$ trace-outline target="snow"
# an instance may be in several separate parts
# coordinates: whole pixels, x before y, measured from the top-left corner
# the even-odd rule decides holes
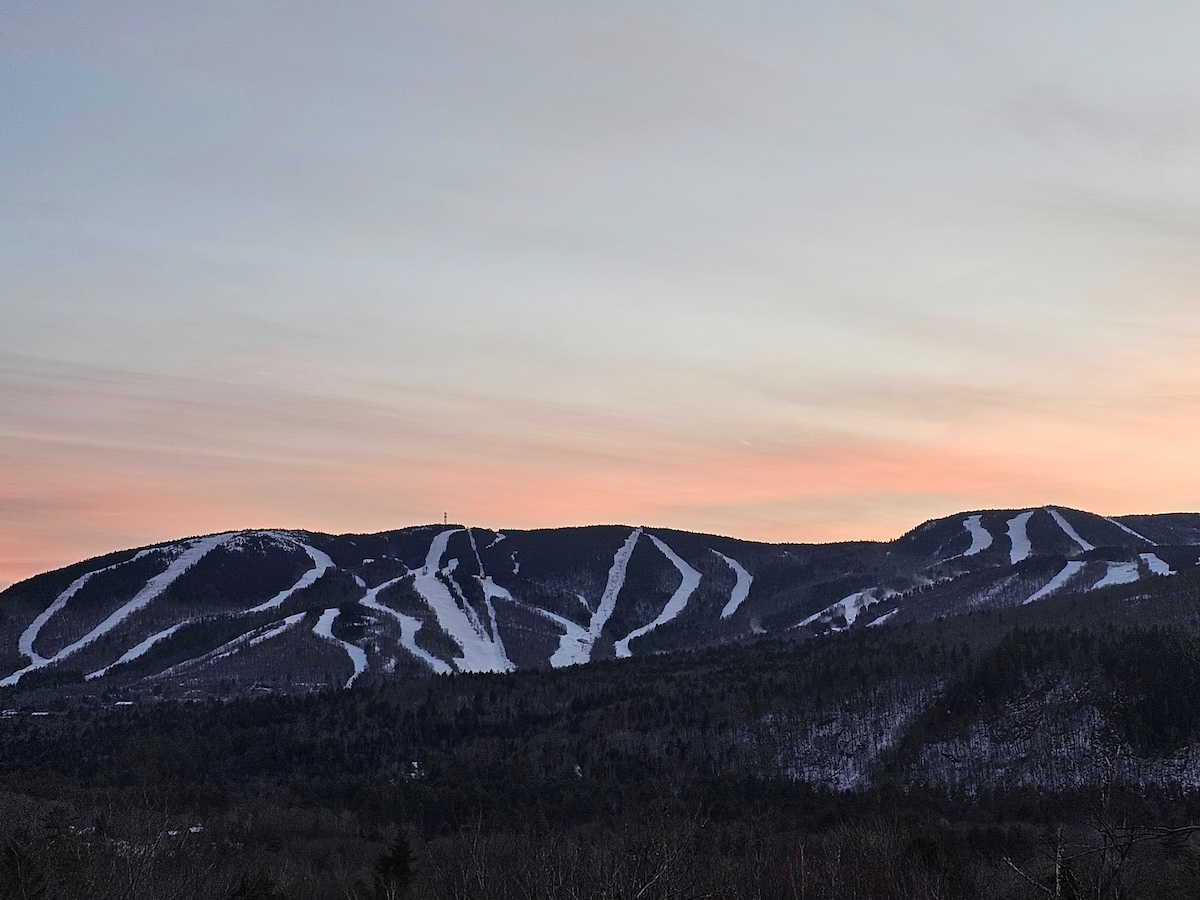
[[[898,607],[886,613],[867,624],[867,627],[874,627],[882,625],[895,616],[899,611]]]
[[[333,624],[340,613],[340,609],[336,608],[325,609],[312,631],[323,638],[341,646],[349,655],[354,666],[354,672],[346,683],[344,688],[350,688],[356,679],[367,670],[367,657],[365,651],[356,645],[336,637],[332,631]]]
[[[1112,518],[1107,518],[1106,520],[1131,536],[1147,543],[1152,546],[1157,546],[1156,542],[1148,538],[1117,520]]]
[[[176,624],[151,635],[127,651],[116,661],[87,675],[85,680],[92,680],[105,675],[108,671],[116,666],[130,662],[144,655],[151,647],[170,636],[192,620],[176,623]]]
[[[1166,562],[1153,553],[1143,553],[1139,556],[1146,564],[1152,574],[1166,576],[1177,574]]]
[[[476,577],[489,603],[494,599],[502,600],[534,613],[553,622],[563,629],[559,647],[550,658],[551,666],[557,668],[574,664],[577,660],[573,651],[585,643],[588,632],[581,625],[565,617],[538,606],[526,603],[517,599],[506,589],[496,584],[490,576]]]
[[[505,539],[506,535],[500,532],[496,532],[495,536],[491,542],[484,549],[489,549],[493,547]]]
[[[367,608],[389,615],[398,621],[401,627],[400,643],[411,654],[425,663],[437,674],[449,674],[454,670],[444,661],[418,646],[415,641],[416,634],[424,626],[421,621],[398,611],[381,603],[377,596],[386,589],[396,584],[408,576],[407,574],[383,583],[369,590],[359,602]]]
[[[1067,582],[1085,567],[1084,561],[1069,561],[1062,570],[1040,589],[1025,600],[1023,604],[1028,604],[1045,598],[1062,588]]]
[[[1047,510],[1055,520],[1066,535],[1078,545],[1082,551],[1086,552],[1096,549],[1093,545],[1082,538],[1062,515],[1058,510],[1049,507]]]
[[[506,655],[502,644],[485,630],[468,604],[459,605],[459,601],[438,577],[441,558],[445,554],[449,538],[460,529],[452,528],[441,532],[432,539],[424,566],[414,572],[414,587],[433,611],[442,630],[458,644],[462,651],[462,656],[455,660],[456,669],[465,672],[511,672],[515,667]]]
[[[793,628],[800,628],[822,619],[831,620],[839,616],[845,619],[847,629],[851,626],[860,614],[872,605],[889,596],[893,596],[896,592],[889,590],[883,591],[884,597],[875,597],[878,588],[869,588],[851,594],[797,623]]]
[[[993,542],[992,536],[988,530],[981,525],[981,515],[971,515],[962,523],[971,536],[972,542],[970,546],[961,556],[965,557],[976,555],[991,546]]]
[[[0,681],[0,686],[10,686],[16,684],[24,674],[68,657],[109,632],[118,626],[131,615],[141,610],[168,589],[170,585],[191,568],[209,552],[234,537],[232,532],[194,540],[170,564],[166,570],[150,579],[133,597],[81,638],[61,649],[51,657],[32,661],[30,665]]]
[[[747,598],[753,579],[746,569],[736,561],[716,550],[711,551],[724,560],[729,567],[734,571],[736,578],[735,584],[731,592],[730,597],[720,615],[722,619],[730,617]]]
[[[330,557],[325,553],[286,534],[272,533],[272,535],[293,546],[297,546],[305,551],[314,564],[313,568],[307,571],[296,583],[265,602],[243,611],[244,616],[275,608],[281,605],[294,594],[312,585],[334,565]]]
[[[67,602],[93,577],[103,572],[110,571],[126,563],[140,559],[160,548],[154,548],[141,551],[129,559],[86,573],[75,580],[44,610],[28,626],[18,639],[18,651],[34,663],[40,665],[48,664],[49,660],[34,651],[34,644],[40,631],[51,618],[64,608]]]
[[[284,633],[301,622],[306,614],[301,612],[272,623],[253,629],[202,655],[179,663],[154,676],[158,678],[173,675],[186,668],[204,664],[211,664],[235,654],[241,650],[255,646]]]
[[[1007,533],[1011,541],[1010,564],[1015,564],[1022,561],[1031,555],[1032,549],[1027,533],[1027,524],[1036,511],[1025,511],[1007,521]]]
[[[652,621],[634,630],[616,642],[615,649],[617,657],[627,657],[631,655],[629,644],[631,640],[644,635],[677,617],[686,607],[691,596],[699,585],[701,578],[701,574],[680,557],[664,542],[652,534],[647,536],[681,574],[682,581],[657,617]]]
[[[591,616],[588,629],[581,634],[571,631],[565,632],[561,637],[559,646],[551,657],[551,665],[557,667],[586,663],[590,660],[595,642],[614,611],[618,595],[624,583],[628,563],[638,539],[642,533],[641,527],[632,531],[623,544],[616,552],[608,574],[607,582],[596,609]]]
[[[1136,582],[1139,577],[1139,568],[1137,562],[1111,562],[1107,562],[1107,569],[1105,575],[1093,585],[1092,590],[1115,585],[1125,584]]]

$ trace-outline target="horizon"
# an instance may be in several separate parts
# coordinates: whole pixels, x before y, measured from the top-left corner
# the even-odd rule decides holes
[[[1186,4],[1083,10],[1024,2],[1000,10],[935,4],[613,3],[599,10],[467,0],[380,9],[283,11],[271,4],[10,4],[0,11],[0,234],[0,586],[98,554],[262,520],[328,533],[371,532],[441,511],[529,530],[625,520],[774,543],[890,539],[917,523],[970,510],[1036,508],[1048,496],[1073,509],[1200,509],[1200,314],[1200,66],[1190,42],[1200,9]]]

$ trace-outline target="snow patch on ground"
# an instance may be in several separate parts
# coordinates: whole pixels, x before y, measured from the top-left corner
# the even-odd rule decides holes
[[[724,560],[729,567],[735,572],[736,580],[728,601],[720,614],[720,618],[724,619],[729,617],[737,610],[747,597],[752,584],[753,578],[741,564],[716,550],[711,551]]]
[[[330,557],[323,552],[288,535],[277,533],[270,533],[275,537],[279,538],[291,545],[303,549],[314,563],[314,567],[305,573],[296,583],[265,602],[243,611],[243,615],[253,614],[278,607],[294,594],[312,585],[334,565]]]
[[[1095,549],[1095,546],[1083,539],[1057,509],[1051,508],[1046,509],[1055,520],[1066,535],[1078,545],[1083,552],[1087,552]]]
[[[1082,561],[1069,561],[1062,570],[1040,589],[1025,600],[1023,604],[1028,604],[1045,598],[1062,588],[1066,583],[1083,569],[1086,564]]]
[[[489,634],[467,603],[461,604],[443,581],[438,578],[440,562],[452,535],[462,529],[454,528],[439,533],[432,539],[425,565],[414,573],[414,587],[433,611],[441,628],[460,646],[463,655],[455,661],[456,669],[465,672],[507,672],[516,668],[506,655],[497,635]]]
[[[1007,533],[1011,542],[1010,563],[1014,565],[1031,556],[1032,548],[1027,533],[1027,524],[1036,511],[1025,511],[1015,516],[1007,521]]]
[[[356,679],[367,670],[367,656],[363,649],[352,643],[342,640],[334,635],[332,629],[333,624],[340,613],[340,609],[335,607],[324,611],[313,629],[314,634],[341,646],[350,657],[354,667],[354,672],[346,683],[345,688],[351,687]]]
[[[981,523],[982,515],[972,515],[964,520],[963,525],[971,536],[972,542],[970,546],[961,556],[965,557],[975,555],[990,547],[994,541],[991,534]]]
[[[1143,553],[1139,556],[1146,564],[1152,574],[1166,576],[1178,574],[1165,562],[1154,553]]]
[[[701,575],[662,541],[654,535],[646,535],[675,567],[682,577],[681,583],[658,616],[652,621],[634,630],[616,642],[615,648],[616,656],[620,658],[630,656],[629,644],[631,640],[644,635],[675,618],[685,609],[690,598],[700,583]]]

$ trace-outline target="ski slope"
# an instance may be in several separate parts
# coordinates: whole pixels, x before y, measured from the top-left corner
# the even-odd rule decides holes
[[[131,662],[137,659],[146,653],[156,644],[169,637],[185,625],[189,624],[190,619],[171,626],[149,636],[127,651],[114,662],[87,675],[85,680],[91,680],[104,676],[114,667]]]
[[[1010,563],[1014,565],[1029,557],[1032,551],[1032,546],[1027,534],[1027,524],[1036,511],[1025,511],[1015,516],[1007,521],[1007,533],[1011,541]]]
[[[169,677],[187,669],[212,664],[234,655],[242,650],[253,647],[283,634],[303,621],[307,613],[302,612],[251,630],[202,655],[174,665],[152,677],[157,678]]]
[[[748,596],[753,580],[749,572],[738,562],[714,549],[712,552],[722,559],[734,571],[736,578],[735,584],[731,591],[730,597],[720,614],[720,618],[724,619],[732,616]]]
[[[1155,575],[1168,576],[1177,574],[1166,562],[1153,553],[1143,553],[1139,556],[1146,564],[1150,572]]]
[[[678,616],[686,607],[690,598],[700,583],[701,574],[680,557],[664,542],[652,534],[647,536],[681,574],[682,581],[657,617],[650,622],[634,630],[615,643],[615,655],[620,658],[629,657],[631,653],[629,646],[630,641],[647,634]]]
[[[0,686],[10,686],[16,684],[28,672],[57,662],[70,656],[116,628],[130,616],[144,608],[164,592],[181,576],[207,554],[233,537],[232,532],[198,539],[191,542],[187,548],[169,564],[166,570],[150,579],[133,597],[81,638],[61,649],[50,658],[40,657],[29,665],[0,681]]]
[[[960,555],[966,557],[976,555],[990,547],[993,541],[992,535],[981,523],[982,516],[977,514],[967,517],[963,523],[965,529],[969,532],[972,541],[970,547]]]
[[[1057,509],[1049,508],[1047,510],[1057,523],[1065,534],[1080,547],[1081,551],[1087,552],[1095,549],[1094,545],[1082,538]]]
[[[295,594],[313,584],[330,569],[335,566],[327,554],[288,535],[274,532],[270,534],[282,542],[302,548],[314,563],[313,568],[304,573],[296,583],[268,600],[244,611],[244,615],[257,613],[278,607]]]
[[[1092,586],[1093,590],[1110,586],[1136,582],[1139,578],[1139,568],[1137,562],[1110,562],[1107,565],[1106,574]]]
[[[1029,604],[1049,596],[1060,589],[1085,567],[1085,563],[1081,561],[1069,561],[1062,570],[1040,589],[1025,600],[1023,604]]]
[[[360,602],[363,606],[394,618],[400,625],[400,643],[409,653],[429,666],[435,674],[449,674],[454,670],[444,661],[417,645],[415,639],[423,624],[420,620],[400,612],[380,602],[378,596],[382,591],[398,583],[411,574],[409,573],[390,580],[368,590]]]
[[[462,649],[462,656],[455,660],[455,667],[461,672],[511,672],[515,667],[506,655],[498,633],[489,634],[467,603],[461,603],[439,577],[441,560],[445,553],[450,537],[462,529],[452,528],[439,533],[432,539],[424,566],[414,572],[414,587],[433,611],[441,628]],[[445,577],[449,580],[448,570]]]
[[[1106,520],[1131,536],[1145,542],[1151,546],[1157,546],[1157,543],[1122,523],[1112,518],[1107,518]]]
[[[560,640],[559,646],[551,656],[551,664],[556,667],[585,663],[590,661],[595,643],[614,610],[619,593],[624,583],[629,560],[642,532],[642,528],[635,528],[616,552],[607,577],[606,585],[595,610],[591,614],[588,627],[582,635],[572,631],[565,631]]]
[[[358,678],[367,670],[367,657],[365,651],[360,647],[337,637],[333,634],[332,627],[340,612],[339,608],[334,607],[324,611],[313,628],[314,634],[340,646],[344,649],[350,658],[354,667],[354,671],[344,687],[349,689]]]

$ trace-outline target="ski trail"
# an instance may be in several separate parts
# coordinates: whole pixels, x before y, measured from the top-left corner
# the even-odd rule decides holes
[[[85,635],[48,658],[42,658],[42,662],[35,662],[0,681],[0,686],[10,686],[16,684],[24,674],[68,657],[115,628],[131,615],[141,610],[168,589],[170,585],[193,566],[209,552],[234,537],[234,532],[194,540],[187,549],[172,561],[166,570],[150,579],[137,594]]]
[[[469,527],[467,530],[471,546],[477,562],[478,573],[476,579],[484,590],[485,606],[489,619],[489,630],[493,641],[496,645],[499,653],[504,659],[508,660],[507,654],[499,628],[497,615],[492,601],[493,597],[484,585],[485,571],[472,531]],[[463,601],[465,608],[470,609],[464,596]]]
[[[715,550],[711,551],[724,560],[734,572],[736,577],[735,585],[731,591],[730,597],[720,615],[722,619],[728,618],[737,610],[747,597],[752,583],[753,579],[746,569],[733,559]]]
[[[892,618],[899,612],[899,607],[886,613],[874,620],[868,623],[866,627],[875,627],[883,625]]]
[[[1063,516],[1059,511],[1053,508],[1047,508],[1047,510],[1055,520],[1066,535],[1078,545],[1083,552],[1087,552],[1095,549],[1095,546],[1083,539]]]
[[[68,601],[93,577],[103,572],[110,571],[128,562],[132,562],[162,548],[151,548],[139,552],[129,559],[86,573],[75,580],[44,610],[28,626],[18,639],[19,652],[30,659],[33,664],[46,665],[51,661],[34,651],[34,644],[41,630],[50,619],[65,607]]]
[[[1044,586],[1025,600],[1023,604],[1028,604],[1049,596],[1060,589],[1073,577],[1085,567],[1084,561],[1071,561]]]
[[[547,619],[563,629],[559,646],[549,660],[552,667],[558,668],[586,661],[578,659],[577,649],[584,646],[588,633],[584,627],[570,619],[536,605],[529,604],[517,599],[506,589],[496,584],[489,575],[478,579],[490,605],[493,599],[502,600]]]
[[[1011,542],[1010,563],[1014,565],[1031,556],[1032,548],[1027,533],[1027,524],[1036,511],[1025,511],[1007,521],[1007,533]]]
[[[1092,586],[1092,590],[1110,586],[1136,582],[1139,578],[1139,570],[1137,562],[1111,562],[1107,563],[1106,574]]]
[[[1151,546],[1157,546],[1156,542],[1148,538],[1117,520],[1112,518],[1106,518],[1106,520],[1131,536],[1145,542]]]
[[[894,591],[884,590],[884,597],[876,597],[873,592],[878,589],[869,588],[847,596],[801,621],[792,627],[794,629],[806,626],[822,618],[827,617],[831,619],[838,615],[844,616],[846,623],[845,629],[850,628],[861,613],[871,606],[890,596],[895,595]]]
[[[400,644],[411,654],[425,663],[437,674],[449,674],[454,670],[444,661],[418,646],[415,641],[416,635],[423,626],[421,621],[383,604],[378,599],[379,593],[403,580],[407,574],[383,583],[369,590],[359,602],[365,607],[390,616],[397,620],[401,628]]]
[[[354,681],[367,670],[367,657],[365,652],[361,647],[336,637],[332,631],[333,624],[340,613],[340,608],[334,607],[324,611],[312,630],[315,634],[342,647],[350,657],[354,667],[354,671],[344,687],[349,688],[353,685]]]
[[[251,630],[200,656],[179,663],[158,674],[154,678],[169,677],[194,666],[211,664],[235,654],[244,649],[255,646],[284,633],[302,622],[307,613],[302,612]]]
[[[294,594],[312,585],[334,565],[330,557],[323,552],[286,534],[271,533],[271,535],[293,546],[297,546],[305,551],[315,566],[308,571],[292,586],[282,591],[272,598],[254,607],[245,610],[240,614],[248,615],[275,608],[281,605]]]
[[[130,662],[140,657],[156,644],[169,637],[185,625],[189,624],[191,620],[178,623],[151,635],[127,651],[116,661],[87,675],[84,680],[92,680],[103,676],[114,667]]]
[[[453,528],[439,533],[432,539],[424,567],[414,572],[414,587],[433,611],[442,630],[454,640],[462,650],[462,656],[455,661],[456,669],[465,672],[501,672],[512,671],[514,666],[504,653],[502,647],[488,634],[472,611],[469,616],[448,587],[438,577],[440,562],[451,536],[461,529]]]
[[[587,630],[581,636],[570,630],[561,637],[559,646],[551,657],[551,665],[557,667],[590,662],[595,643],[614,610],[619,593],[624,583],[628,563],[638,539],[642,533],[642,528],[635,528],[616,552],[608,574],[607,582],[596,609],[591,616]]]
[[[970,534],[972,542],[969,548],[961,554],[962,557],[973,556],[990,547],[993,542],[992,534],[981,524],[981,515],[973,515],[964,520],[963,525]]]
[[[1166,576],[1178,574],[1165,562],[1154,553],[1143,553],[1139,556],[1146,564],[1152,574]]]
[[[496,532],[494,539],[489,543],[485,549],[489,549],[493,547],[505,539],[506,535],[501,532]]]
[[[701,575],[662,541],[654,535],[646,535],[675,567],[682,577],[681,583],[657,617],[652,621],[634,630],[615,643],[616,656],[621,658],[630,656],[629,644],[631,640],[644,635],[675,618],[685,609],[690,598],[700,583]]]

